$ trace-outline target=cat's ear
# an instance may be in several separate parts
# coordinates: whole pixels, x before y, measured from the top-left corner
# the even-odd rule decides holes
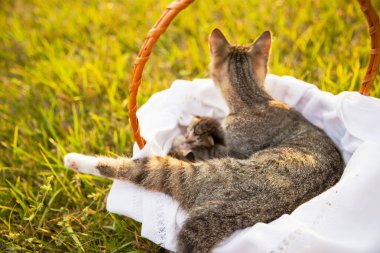
[[[215,28],[211,33],[209,37],[209,43],[210,51],[212,56],[226,56],[230,49],[230,45],[229,43],[223,34],[219,29]]]
[[[270,31],[265,31],[260,35],[252,45],[250,49],[250,52],[255,55],[260,54],[260,56],[266,58],[266,62],[268,60],[270,53],[271,46],[272,42],[272,38],[271,33]]]
[[[272,41],[272,39],[270,31],[264,31],[259,37],[251,46],[249,50],[249,54],[251,55],[253,64],[252,63],[254,74],[255,72],[256,77],[261,85],[264,81],[267,73],[268,65],[268,61],[270,53]]]

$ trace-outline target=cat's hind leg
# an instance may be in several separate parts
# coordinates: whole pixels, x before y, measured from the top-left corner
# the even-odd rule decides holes
[[[231,236],[236,230],[243,229],[253,225],[258,222],[268,222],[275,218],[273,211],[267,210],[265,208],[257,206],[257,203],[251,200],[241,200],[241,201],[215,202],[208,202],[201,206],[197,207],[189,212],[189,217],[185,222],[178,235],[177,240],[177,253],[208,253],[219,243]]]

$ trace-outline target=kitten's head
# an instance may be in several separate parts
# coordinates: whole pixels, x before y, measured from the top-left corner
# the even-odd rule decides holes
[[[203,117],[195,116],[193,120],[187,129],[186,138],[186,142],[190,144],[194,148],[210,148],[217,144],[224,145],[224,132],[220,124],[217,120],[207,117]]]
[[[267,73],[267,66],[271,45],[271,34],[268,30],[261,34],[257,40],[250,45],[246,46],[231,46],[219,29],[214,29],[210,35],[209,42],[211,56],[210,69],[210,75],[218,86],[223,89],[230,81],[231,76],[234,69],[232,66],[243,68],[249,68],[258,85],[262,86]]]

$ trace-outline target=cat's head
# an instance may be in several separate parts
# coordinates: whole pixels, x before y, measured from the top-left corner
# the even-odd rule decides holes
[[[232,46],[219,29],[214,29],[209,37],[209,43],[211,56],[210,67],[210,75],[217,85],[223,89],[230,81],[234,73],[230,73],[235,70],[231,65],[244,68],[249,68],[258,85],[262,86],[266,76],[268,67],[267,67],[271,46],[271,33],[268,31],[263,32],[251,45],[245,46]]]

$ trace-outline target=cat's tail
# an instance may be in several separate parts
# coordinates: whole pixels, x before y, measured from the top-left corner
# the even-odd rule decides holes
[[[219,243],[231,236],[236,230],[247,228],[259,222],[269,222],[281,215],[284,210],[280,208],[276,208],[272,205],[262,205],[254,199],[249,199],[245,200],[217,201],[209,201],[189,212],[189,217],[185,222],[178,235],[177,240],[177,253],[210,252]]]

